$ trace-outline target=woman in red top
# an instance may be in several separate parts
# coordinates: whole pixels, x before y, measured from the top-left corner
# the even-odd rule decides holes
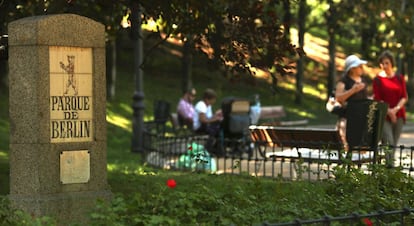
[[[394,68],[394,58],[391,52],[385,51],[378,57],[380,68],[383,70],[377,74],[373,82],[373,86],[374,100],[387,102],[388,104],[387,118],[384,123],[382,140],[383,144],[391,145],[395,147],[398,143],[401,133],[403,125],[406,119],[406,114],[405,105],[408,99],[405,80],[403,75],[395,73]],[[389,157],[395,156],[393,155]]]

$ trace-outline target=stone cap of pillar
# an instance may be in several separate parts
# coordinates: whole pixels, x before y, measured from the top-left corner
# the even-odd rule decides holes
[[[59,46],[63,45],[67,46],[86,47],[105,47],[105,36],[92,35],[100,32],[104,32],[104,25],[86,17],[73,14],[57,14],[55,15],[47,15],[30,17],[17,20],[9,23],[9,46],[22,45],[40,45]],[[71,25],[69,30],[67,25]],[[76,23],[76,27],[72,25]]]

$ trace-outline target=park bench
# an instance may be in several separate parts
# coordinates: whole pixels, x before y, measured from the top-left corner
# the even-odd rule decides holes
[[[307,128],[291,127],[269,126],[250,126],[249,128],[252,140],[254,142],[256,150],[260,153],[261,157],[268,159],[269,158],[276,158],[296,160],[302,160],[305,162],[327,162],[342,164],[346,158],[347,160],[359,165],[363,163],[371,162],[373,161],[375,152],[371,150],[355,150],[347,153],[347,156],[344,152],[344,147],[338,130],[326,128]]]
[[[307,119],[297,120],[286,120],[287,115],[284,106],[278,105],[274,105],[276,106],[262,106],[261,109],[259,119],[261,122],[260,124],[264,125],[279,126],[303,126],[308,124],[308,120]]]

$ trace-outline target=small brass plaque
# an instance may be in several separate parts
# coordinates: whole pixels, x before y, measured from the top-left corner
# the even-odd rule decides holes
[[[89,182],[90,176],[90,154],[88,150],[79,150],[77,151],[65,151],[61,152],[60,159],[60,178],[62,184],[85,183]]]

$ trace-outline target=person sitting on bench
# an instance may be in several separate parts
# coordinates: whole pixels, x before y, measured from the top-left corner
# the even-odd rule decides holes
[[[194,105],[193,107],[193,102],[196,96],[196,89],[194,88],[189,88],[184,94],[178,103],[177,108],[177,114],[178,120],[180,127],[186,127],[190,129],[194,128],[193,127],[193,120],[195,112]]]
[[[223,118],[221,111],[217,111],[214,115],[212,110],[212,106],[216,101],[217,97],[214,90],[208,88],[205,91],[202,98],[195,106],[195,112],[193,121],[193,130],[197,133],[207,134],[213,137],[216,137],[220,129],[220,124]]]

